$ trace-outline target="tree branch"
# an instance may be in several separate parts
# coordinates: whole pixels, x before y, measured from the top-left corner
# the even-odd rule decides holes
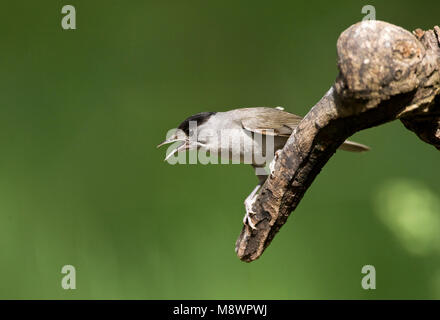
[[[236,244],[236,251],[239,258],[244,261],[249,262],[259,258],[291,213],[297,207],[303,196],[323,167],[341,144],[355,132],[382,124],[399,118],[407,128],[417,134],[420,139],[440,149],[440,30],[437,26],[432,30],[424,31],[417,29],[413,34],[400,27],[381,21],[365,21],[351,26],[341,34],[337,42],[339,76],[331,88],[317,104],[311,109],[292,134],[283,149],[276,163],[274,172],[264,184],[254,204],[256,231],[244,225]]]

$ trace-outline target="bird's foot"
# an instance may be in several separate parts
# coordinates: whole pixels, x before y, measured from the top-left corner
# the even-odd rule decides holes
[[[269,165],[270,175],[272,175],[275,169],[275,164],[278,159],[280,154],[282,150],[281,149],[276,151],[274,157]]]
[[[246,211],[246,213],[243,219],[243,225],[247,225],[253,229],[253,230],[257,229],[255,224],[254,224],[252,220],[252,216],[256,214],[253,210],[253,206],[256,200],[256,195],[261,185],[257,185],[253,191],[251,193],[246,199],[244,202]]]
[[[250,217],[251,212],[247,212],[244,217],[243,219],[243,223],[244,225],[248,225],[252,230],[256,230],[257,229],[255,225],[252,221],[251,216]],[[253,212],[252,214],[254,214]]]

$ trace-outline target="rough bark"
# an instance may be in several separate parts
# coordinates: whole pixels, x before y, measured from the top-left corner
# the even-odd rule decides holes
[[[289,138],[276,163],[274,172],[267,180],[260,191],[253,208],[256,213],[253,219],[257,227],[256,231],[244,225],[236,244],[236,251],[239,258],[244,261],[249,262],[259,258],[291,213],[298,205],[303,196],[323,167],[341,144],[355,132],[382,124],[399,118],[405,127],[417,134],[420,139],[440,149],[440,30],[437,26],[432,30],[424,31],[417,29],[413,34],[400,27],[381,21],[364,21],[351,26],[341,34],[337,42],[338,63],[339,73],[334,84],[319,102],[312,108]]]

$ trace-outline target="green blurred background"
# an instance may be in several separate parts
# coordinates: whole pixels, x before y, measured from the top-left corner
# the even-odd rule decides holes
[[[440,298],[440,153],[424,143],[397,121],[356,134],[352,139],[373,146],[368,154],[337,153],[322,171],[295,212],[260,259],[250,264],[239,261],[233,247],[242,226],[244,211],[243,200],[257,182],[249,165],[170,165],[164,162],[165,150],[154,147],[187,116],[202,111],[221,111],[244,106],[284,106],[287,110],[304,116],[328,89],[337,75],[335,42],[342,31],[363,18],[362,6],[375,5],[377,18],[411,29],[428,29],[439,23],[440,1],[178,1],[163,3],[156,1],[7,1],[2,1],[0,13],[0,149],[0,298],[113,299],[324,299]],[[61,289],[61,268],[68,263],[77,267],[77,290]],[[377,290],[364,291],[361,287],[361,267],[367,264],[376,266]],[[62,5],[73,4],[77,12],[77,30],[61,30]]]

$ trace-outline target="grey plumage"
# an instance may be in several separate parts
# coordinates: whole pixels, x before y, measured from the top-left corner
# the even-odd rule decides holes
[[[248,131],[258,134],[267,135],[271,135],[275,137],[275,151],[282,148],[290,136],[302,119],[302,117],[296,115],[276,108],[258,107],[253,108],[242,108],[229,111],[216,113],[213,117],[219,119],[223,127],[236,128],[239,126]],[[355,152],[362,152],[370,150],[368,146],[347,140],[340,147],[341,150]],[[216,126],[211,124],[210,127],[214,127]],[[211,122],[217,122],[212,119]]]
[[[256,107],[254,108],[241,108],[223,112],[203,112],[192,116],[184,120],[178,127],[183,133],[184,137],[175,136],[169,139],[162,144],[178,141],[184,142],[173,152],[178,152],[193,149],[203,150],[225,156],[239,155],[239,161],[244,162],[246,156],[252,154],[252,157],[269,155],[266,149],[266,139],[255,139],[259,136],[272,136],[274,140],[274,152],[282,148],[289,137],[303,118],[296,115],[277,108]],[[369,147],[355,142],[347,141],[341,145],[340,149],[348,151],[357,152],[368,151]],[[190,138],[190,126],[191,122],[196,124],[197,135],[196,140]],[[259,167],[265,164],[252,162],[253,165]],[[232,142],[230,144],[224,145],[224,140]],[[273,159],[269,158],[266,160],[270,161]]]

